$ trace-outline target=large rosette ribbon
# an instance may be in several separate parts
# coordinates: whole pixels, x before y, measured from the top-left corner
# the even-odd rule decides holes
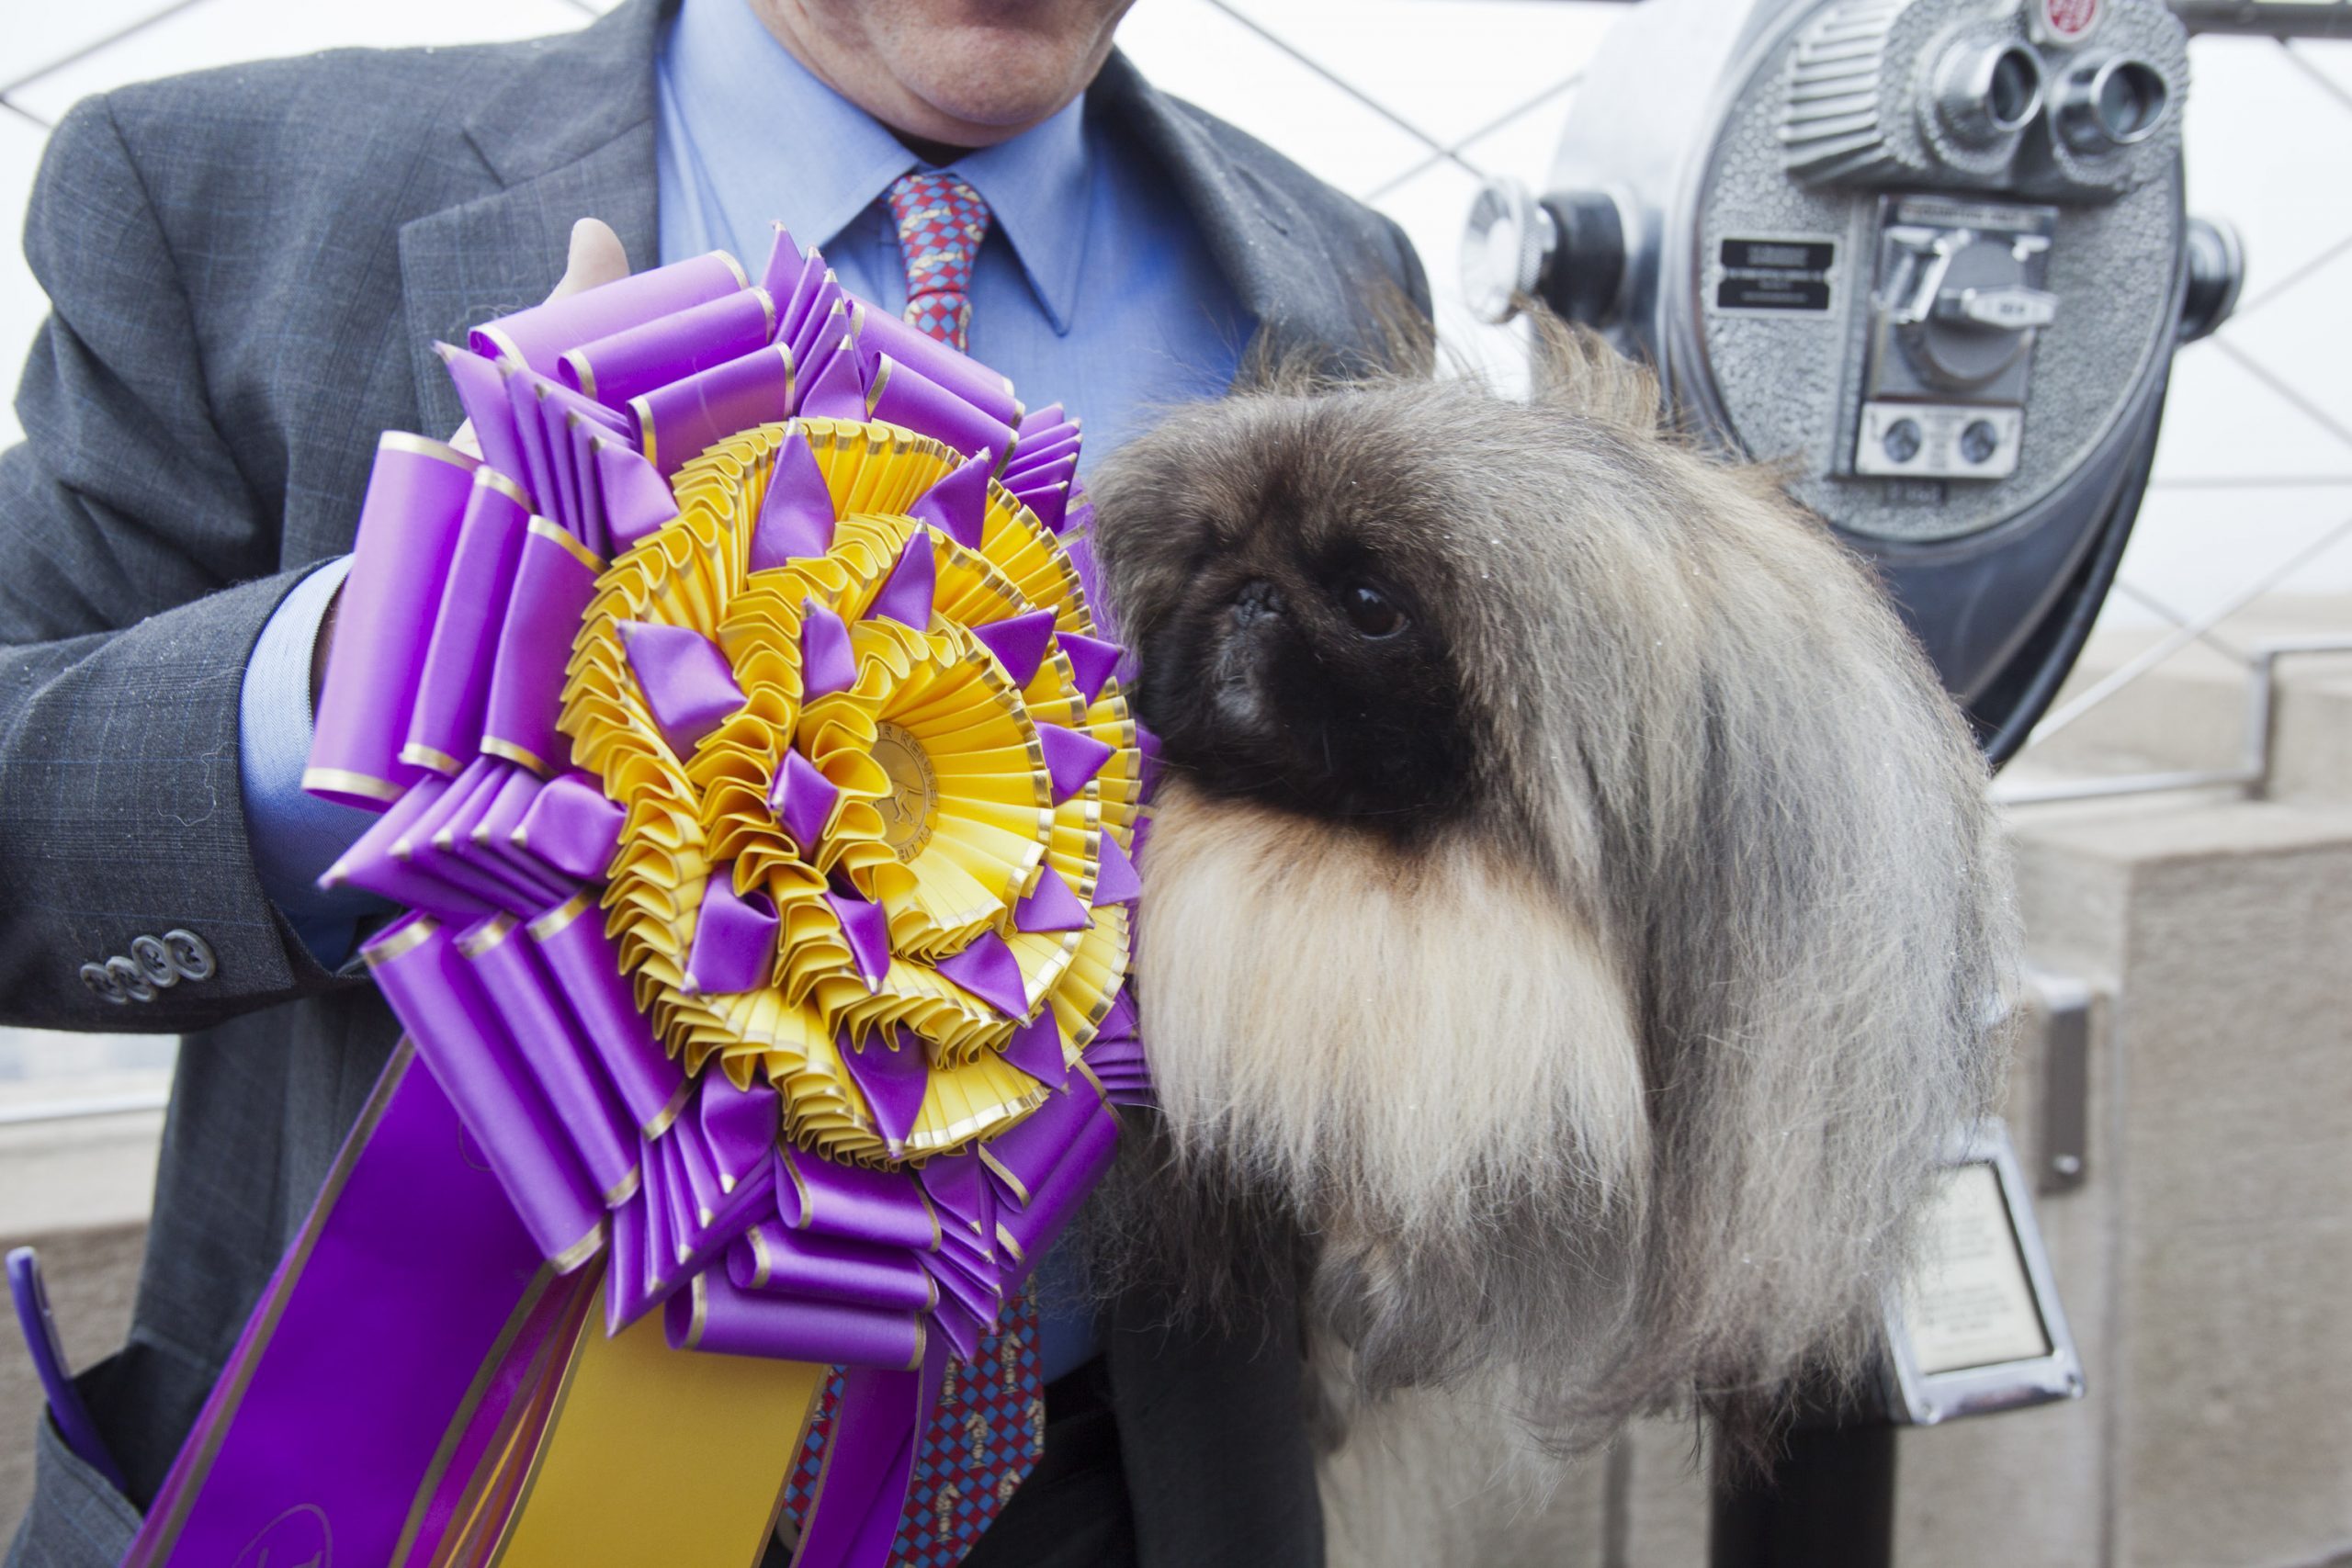
[[[337,1560],[405,1564],[755,1562],[829,1380],[837,1400],[797,1562],[868,1568],[936,1549],[909,1495],[921,1434],[953,1362],[974,1356],[1113,1153],[1116,1102],[1148,1096],[1125,980],[1150,750],[1121,693],[1121,651],[1095,605],[1076,421],[1021,408],[1003,378],[854,299],[780,231],[762,285],[716,253],[503,318],[444,354],[482,457],[406,434],[382,438],[342,601],[306,785],[381,815],[326,876],[406,907],[362,949],[407,1034],[156,1503],[130,1562],[220,1561],[330,1539]]]

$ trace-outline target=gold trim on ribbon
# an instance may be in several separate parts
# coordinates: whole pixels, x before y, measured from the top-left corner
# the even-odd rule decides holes
[[[529,520],[527,532],[560,546],[593,573],[602,573],[605,564],[605,560],[558,524],[543,516],[534,515]]]
[[[755,1224],[747,1233],[755,1263],[754,1278],[751,1289],[763,1289],[769,1281],[773,1260],[760,1227]]]
[[[986,1145],[980,1145],[977,1151],[982,1164],[1009,1186],[1024,1207],[1031,1201],[1031,1194],[1026,1185],[997,1159]]]
[[[301,776],[302,786],[307,792],[322,790],[361,795],[389,803],[399,799],[403,793],[403,787],[385,780],[349,770],[314,767],[306,769]]]
[[[644,396],[629,399],[628,405],[638,424],[640,448],[648,461],[659,466],[655,428],[650,404]]]
[[[527,934],[535,941],[543,942],[558,934],[594,904],[594,893],[582,891],[552,910],[545,912],[532,919],[526,927]]]
[[[517,926],[514,915],[502,913],[459,939],[457,944],[461,954],[469,959],[476,959],[503,943]]]
[[[394,431],[383,433],[379,441],[379,451],[396,451],[427,457],[457,467],[470,473],[478,470],[481,465],[481,460],[445,443],[410,433]]]
[[[498,351],[498,358],[509,361],[514,369],[527,368],[527,358],[503,328],[493,323],[473,329],[491,342]]]
[[[617,1180],[601,1195],[606,1209],[616,1208],[627,1201],[640,1189],[643,1174],[641,1162],[632,1165],[627,1174]]]
[[[438,923],[431,918],[419,916],[414,922],[402,929],[398,935],[372,947],[363,947],[362,954],[371,971],[401,957],[427,941],[439,930]]]
[[[670,1129],[689,1101],[696,1086],[696,1080],[689,1076],[684,1080],[668,1103],[639,1130],[648,1141],[658,1140]]]
[[[516,762],[538,776],[546,776],[552,771],[547,761],[526,748],[499,737],[486,736],[480,744],[480,750],[486,754],[499,757]]]
[[[454,775],[462,771],[462,764],[448,753],[418,742],[410,742],[403,746],[399,755],[399,761],[447,775]]]
[[[591,399],[595,397],[595,378],[593,366],[580,348],[566,350],[560,357],[560,363],[571,367],[573,371],[581,391]]]
[[[603,1224],[601,1221],[578,1240],[565,1247],[548,1261],[548,1266],[559,1275],[570,1274],[596,1255],[602,1245],[604,1234]]]
[[[521,485],[510,477],[485,463],[475,470],[475,481],[478,486],[493,490],[527,510],[530,505],[530,498]]]

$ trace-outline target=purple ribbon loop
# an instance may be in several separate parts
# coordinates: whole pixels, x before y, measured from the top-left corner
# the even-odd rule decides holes
[[[738,431],[789,418],[793,410],[795,372],[791,357],[774,345],[763,346],[632,399],[639,447],[665,479],[717,441]]]
[[[865,619],[893,619],[920,632],[928,629],[933,609],[936,571],[932,534],[921,525],[906,540],[892,571],[869,605]]]
[[[864,416],[895,423],[937,439],[962,454],[1009,453],[1014,439],[1012,428],[898,358],[886,355],[875,363],[865,389]]]
[[[519,488],[490,466],[478,469],[454,545],[452,562],[424,647],[414,703],[401,757],[415,765],[449,773],[478,749],[492,675],[492,658],[519,560],[529,515]]]
[[[410,916],[388,928],[362,949],[375,980],[401,1016],[417,1049],[498,1179],[541,1256],[575,1269],[594,1253],[593,1239],[605,1212],[596,1188],[571,1150],[570,1140],[467,964],[459,962],[450,933],[421,916]]]
[[[506,374],[495,362],[446,343],[435,343],[435,349],[448,371],[468,422],[471,426],[485,464],[521,487],[527,483],[527,469],[505,385]],[[526,495],[526,507],[536,503]]]
[[[524,1062],[546,1095],[589,1177],[607,1207],[623,1201],[639,1179],[639,1140],[568,1010],[556,993],[532,943],[523,940],[512,917],[501,917],[458,932],[456,944],[522,1050]]]
[[[859,423],[866,416],[866,390],[854,350],[844,341],[833,336],[830,323],[818,338],[817,350],[826,355],[818,365],[800,407],[802,417]]]
[[[607,798],[591,774],[574,770],[557,776],[537,792],[509,836],[514,845],[562,874],[584,881],[601,879],[616,849],[624,815],[619,806]]]
[[[933,964],[934,971],[1003,1014],[1017,1020],[1027,1017],[1029,1006],[1017,958],[994,930],[983,929],[964,949]]]
[[[1116,670],[1124,651],[1118,644],[1076,633],[1063,632],[1057,638],[1058,648],[1069,659],[1078,688],[1090,705],[1099,699],[1102,690]]]
[[[1017,499],[1029,507],[1049,532],[1059,535],[1067,525],[1069,487],[1061,482],[1037,486],[1010,487]]]
[[[426,771],[401,760],[435,611],[443,596],[462,522],[474,489],[475,461],[440,444],[389,434],[380,444],[359,519],[351,570],[339,604],[336,634],[317,716],[304,787],[328,799],[379,811]]]
[[[1035,724],[1057,806],[1079,793],[1114,754],[1116,748],[1089,734],[1055,724],[1041,722]]]
[[[871,378],[872,367],[885,355],[967,402],[993,423],[1010,429],[1021,419],[1012,381],[977,360],[933,338],[898,316],[863,305],[855,312],[853,325],[860,353]],[[994,444],[1000,453],[1010,449],[1011,441]]]
[[[495,320],[472,331],[469,344],[477,355],[522,363],[545,377],[556,374],[562,352],[742,288],[746,281],[738,265],[723,253],[714,252],[622,278]]]
[[[716,995],[754,991],[767,985],[774,972],[780,919],[772,897],[758,889],[741,895],[734,888],[732,862],[715,868],[705,883],[685,976],[689,989]]]
[[[1021,899],[1015,909],[1015,928],[1022,932],[1035,934],[1086,930],[1092,920],[1088,908],[1049,863],[1040,863],[1037,886]]]
[[[784,566],[792,560],[821,556],[832,547],[837,520],[830,489],[803,433],[796,426],[778,449],[749,549],[749,570],[755,571]]]
[[[800,653],[804,700],[810,701],[851,689],[856,681],[856,662],[850,634],[841,616],[829,607],[805,599],[801,607]]]
[[[989,479],[994,454],[984,448],[946,473],[911,504],[907,515],[935,527],[966,548],[978,551],[982,542],[988,509]]]
[[[862,1046],[852,1043],[844,1033],[837,1044],[843,1065],[869,1106],[878,1132],[894,1153],[902,1149],[916,1122],[929,1083],[929,1063],[923,1045],[910,1034],[894,1046],[876,1036],[869,1037]]]
[[[795,1296],[832,1296],[876,1310],[927,1311],[936,1293],[915,1252],[799,1231],[772,1221],[752,1226],[732,1243],[728,1255],[729,1278],[738,1289]]]
[[[767,289],[757,288],[731,292],[563,352],[557,375],[562,384],[612,409],[623,409],[637,396],[765,346],[775,323],[773,298]]]
[[[673,753],[682,759],[691,756],[699,743],[744,704],[744,695],[735,680],[731,666],[718,645],[687,626],[623,620],[620,629],[628,658],[648,705]]]
[[[667,1301],[665,1325],[672,1348],[864,1367],[907,1367],[915,1361],[924,1338],[918,1310],[868,1307],[832,1296],[795,1296],[740,1289],[723,1270],[705,1270]]]
[[[600,437],[592,439],[611,548],[616,552],[627,550],[678,517],[676,503],[668,485],[653,464],[631,446]]]
[[[1024,689],[1035,678],[1054,637],[1055,613],[1042,608],[998,621],[971,626],[972,636],[995,655],[1013,686]]]
[[[642,1138],[658,1137],[677,1115],[688,1083],[680,1066],[665,1053],[634,1000],[594,899],[584,895],[534,919],[528,931],[615,1089],[628,1119]]]
[[[805,859],[813,860],[841,798],[841,791],[797,749],[786,749],[766,796],[769,808]]]
[[[912,1174],[902,1170],[880,1170],[834,1162],[783,1144],[776,1154],[778,1207],[786,1224],[817,1234],[927,1252],[940,1245],[938,1220]]]
[[[547,775],[569,765],[569,742],[556,727],[559,704],[571,635],[594,594],[599,565],[583,546],[542,519],[534,519],[526,535],[498,646],[486,706],[482,748]]]
[[[762,286],[780,306],[789,299],[808,261],[782,220],[772,221],[773,237],[769,257],[763,271]]]
[[[1101,870],[1091,904],[1097,908],[1135,901],[1140,897],[1142,889],[1139,877],[1132,862],[1111,833],[1104,831],[1101,840]]]

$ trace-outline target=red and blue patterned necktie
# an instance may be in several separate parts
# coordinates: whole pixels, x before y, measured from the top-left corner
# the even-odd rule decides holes
[[[892,1554],[892,1568],[952,1568],[960,1562],[1035,1463],[1043,1449],[1045,1420],[1037,1306],[1027,1288],[1001,1312],[999,1331],[981,1341],[970,1361],[950,1360],[933,1416],[921,1438]],[[963,350],[970,316],[969,290],[975,256],[989,225],[989,210],[976,190],[952,172],[910,172],[894,182],[887,197],[898,226],[908,286],[907,321],[927,335]],[[837,1371],[828,1386],[787,1485],[785,1511],[797,1529],[804,1525],[816,1491],[841,1398],[842,1378]]]
[[[899,177],[887,194],[896,221],[909,289],[904,319],[926,334],[960,350],[965,349],[971,308],[969,295],[975,258],[990,223],[990,211],[977,191],[957,175],[944,171],[916,171]]]

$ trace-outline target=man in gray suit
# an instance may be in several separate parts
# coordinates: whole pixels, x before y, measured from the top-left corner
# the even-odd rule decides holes
[[[1222,385],[1247,331],[1340,357],[1376,350],[1367,297],[1397,288],[1426,311],[1427,284],[1401,233],[1249,138],[1152,88],[1109,46],[1125,1],[630,0],[582,34],[525,44],[425,52],[333,54],[130,87],[79,106],[56,130],[29,211],[26,250],[54,306],[17,397],[26,442],[0,456],[0,1014],[16,1024],[185,1032],[134,1325],[125,1349],[79,1380],[131,1495],[118,1494],[41,1427],[38,1495],[8,1562],[84,1565],[118,1562],[395,1040],[395,1022],[349,954],[372,910],[319,900],[308,882],[353,830],[286,787],[307,738],[308,670],[324,624],[380,430],[450,431],[461,414],[431,344],[548,294],[576,219],[603,218],[639,265],[719,245],[758,256],[771,215],[827,249],[851,288],[895,309],[906,298],[886,199],[905,169],[944,167],[967,177],[995,215],[972,285],[972,351],[1031,389],[1084,411],[1096,454],[1159,398]],[[1323,1551],[1295,1338],[1170,1327],[1151,1302],[1129,1298],[1064,1331],[1046,1461],[971,1560],[976,1563],[1314,1564]],[[591,230],[578,265],[610,268]]]

